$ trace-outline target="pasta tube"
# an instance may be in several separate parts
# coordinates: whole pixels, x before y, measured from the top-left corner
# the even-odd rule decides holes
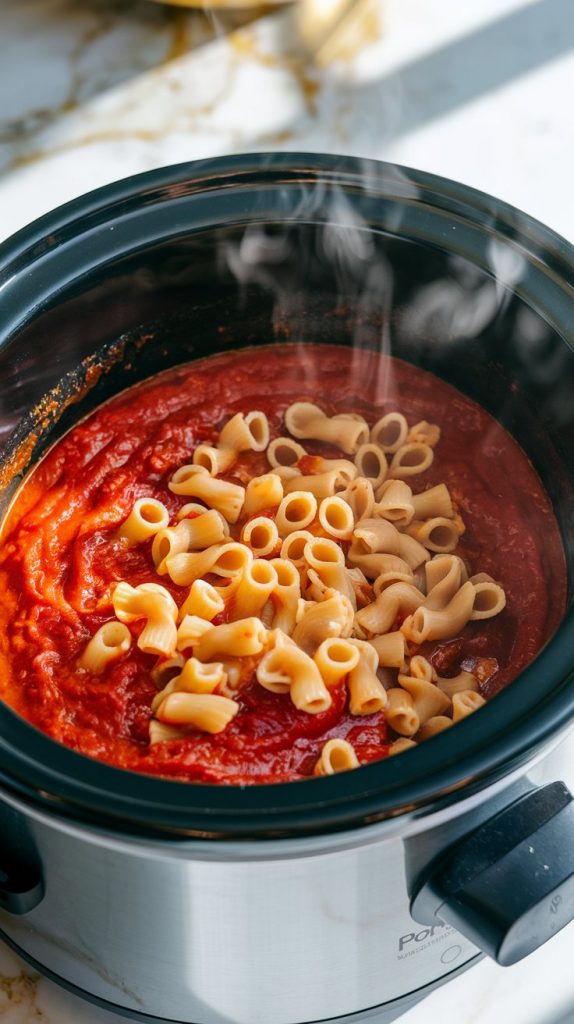
[[[376,674],[378,663],[378,655],[371,645],[354,639],[353,643],[359,651],[359,660],[357,666],[351,670],[347,682],[349,697],[349,710],[352,715],[361,716],[377,713],[387,705],[387,692]]]
[[[281,694],[288,694],[291,684],[291,674],[286,667],[288,661],[280,655],[271,656],[272,653],[290,648],[297,649],[292,639],[279,628],[274,628],[267,634],[268,650],[260,661],[256,670],[256,678],[261,686],[271,692]]]
[[[314,535],[305,530],[297,530],[287,536],[283,541],[280,554],[282,559],[288,560],[298,567],[306,565],[304,553],[305,547],[308,541],[314,541]]]
[[[193,464],[204,467],[212,477],[226,472],[237,459],[237,451],[230,449],[214,447],[206,444],[199,444],[195,450],[193,456]]]
[[[285,437],[278,437],[271,441],[267,449],[266,455],[269,462],[272,467],[286,466],[289,467],[294,466],[307,454],[305,448],[291,438]]]
[[[209,622],[224,610],[225,604],[224,600],[213,585],[202,579],[196,579],[191,586],[188,596],[180,607],[178,617],[180,621],[187,615],[196,616]]]
[[[169,525],[169,513],[163,503],[153,498],[140,498],[135,502],[131,512],[118,531],[119,536],[123,537],[132,543],[141,543]]]
[[[425,679],[430,682],[436,682],[437,676],[432,664],[424,657],[420,655],[411,656],[408,673],[411,677],[417,679]]]
[[[93,675],[101,675],[108,666],[118,659],[130,649],[132,641],[132,636],[126,625],[120,622],[111,621],[102,625],[91,638],[78,660],[79,667],[85,669]]]
[[[454,551],[460,538],[460,533],[456,521],[441,517],[435,517],[424,522],[413,520],[407,528],[408,534],[429,550],[439,553],[448,553]]]
[[[360,610],[356,613],[355,620],[359,625],[370,633],[382,634],[390,631],[398,614],[411,613],[415,611],[424,603],[425,597],[418,589],[411,584],[403,583],[394,583],[381,592],[374,602]]]
[[[356,524],[353,535],[354,540],[350,553],[350,557],[355,559],[362,554],[373,554],[382,553],[399,555],[401,535],[396,527],[391,523],[379,518],[365,518]]]
[[[450,519],[454,517],[454,510],[450,494],[445,484],[440,484],[420,493],[412,496],[411,502],[414,512],[414,518],[417,520],[425,520],[437,517]]]
[[[295,643],[304,651],[313,655],[321,643],[331,637],[350,637],[353,625],[353,610],[349,600],[337,592],[331,597],[312,606],[303,616],[293,631],[292,637]]]
[[[407,639],[415,643],[420,644],[428,640],[450,639],[456,636],[464,627],[470,619],[474,602],[474,587],[469,581],[460,588],[445,608],[438,610],[420,607],[405,620],[401,628]]]
[[[217,654],[222,654],[241,657],[259,654],[264,648],[267,637],[267,631],[258,618],[248,617],[234,622],[213,626],[200,640],[194,649],[194,654],[200,661],[209,661]]]
[[[360,445],[368,440],[369,430],[365,421],[360,417],[356,418],[352,415],[344,414],[328,417],[320,407],[308,402],[298,402],[293,404],[286,410],[285,421],[288,431],[295,437],[301,439],[307,438],[324,441],[337,447],[348,454],[354,454]]]
[[[376,579],[384,575],[392,574],[402,579],[412,579],[413,574],[407,562],[397,556],[385,553],[367,554],[358,553],[356,544],[352,544],[348,554],[350,564],[356,564],[369,579]]]
[[[282,686],[288,688],[291,699],[296,708],[310,714],[315,714],[328,710],[333,700],[321,677],[319,670],[314,661],[294,644],[286,644],[276,647],[263,656],[256,670],[257,681],[265,688],[270,689]]]
[[[430,718],[422,725],[417,735],[417,739],[422,741],[433,737],[453,725],[453,720],[443,715],[438,715]]]
[[[156,534],[152,546],[152,556],[157,573],[162,574],[167,573],[166,560],[173,555],[194,550],[203,550],[215,544],[224,542],[229,534],[229,526],[218,511],[204,509],[202,513],[194,518],[181,520],[176,527],[169,527]]]
[[[392,523],[398,528],[404,528],[410,523],[414,516],[414,511],[412,490],[403,480],[389,479],[377,490],[377,502],[374,507],[374,515]]]
[[[278,575],[273,565],[263,559],[254,559],[245,569],[233,598],[233,617],[243,619],[260,614],[263,607],[272,593],[276,589],[278,582]]]
[[[339,638],[326,638],[318,647],[313,657],[326,686],[331,687],[336,685],[357,666],[359,659],[359,652],[355,646],[347,640]]]
[[[300,578],[296,568],[291,562],[283,558],[278,558],[270,561],[277,575],[277,582],[272,593],[272,601],[275,608],[275,613],[272,619],[272,627],[290,634],[295,626],[298,601],[300,597]]]
[[[220,432],[218,446],[225,449],[230,449],[236,452],[251,450],[258,452],[264,451],[269,443],[269,427],[266,415],[259,411],[251,411],[245,415],[241,412],[234,415],[225,425]]]
[[[340,472],[335,470],[320,474],[308,475],[297,475],[287,480],[284,480],[284,488],[285,494],[300,491],[309,492],[313,494],[319,499],[334,495],[336,491],[346,487],[347,481]]]
[[[265,516],[257,516],[246,523],[242,530],[241,537],[242,543],[250,547],[254,555],[258,558],[262,558],[275,552],[279,544],[279,535],[275,522],[271,519]]]
[[[205,694],[178,692],[174,692],[168,695],[157,710],[157,716],[160,721],[169,725],[180,725],[194,728],[200,731],[215,734],[223,731],[239,711],[239,705],[229,698],[213,694]]]
[[[408,432],[406,439],[407,443],[424,443],[434,448],[438,444],[441,434],[441,428],[436,424],[432,424],[423,419],[411,427]]]
[[[181,651],[198,643],[199,641],[209,630],[214,628],[212,623],[196,615],[185,614],[182,619],[177,632],[177,650]]]
[[[450,698],[444,693],[432,682],[399,673],[398,680],[400,687],[408,692],[412,698],[414,708],[422,726],[430,719],[437,716],[443,715],[452,708]]]
[[[193,496],[202,499],[209,505],[220,512],[229,523],[235,523],[241,512],[245,497],[245,488],[211,476],[205,467],[194,465],[184,465],[174,473],[168,486],[170,490],[179,495]]]
[[[355,463],[360,477],[368,478],[371,481],[373,488],[378,487],[385,479],[388,469],[387,461],[381,448],[372,443],[368,442],[359,446],[355,456]]]
[[[152,557],[157,573],[163,575],[167,573],[166,560],[170,555],[188,551],[188,539],[187,534],[179,531],[177,527],[168,527],[156,533],[152,546]]]
[[[375,502],[373,487],[371,481],[362,477],[358,477],[350,482],[345,490],[340,492],[339,497],[344,500],[351,508],[356,524],[360,520],[369,518],[373,513]]]
[[[181,739],[184,734],[181,729],[174,726],[170,726],[151,718],[149,725],[149,733],[150,745],[154,745],[160,742],[167,742]]]
[[[227,674],[222,663],[202,663],[196,657],[191,657],[185,663],[180,674],[173,681],[174,689],[192,693],[213,693],[217,687],[224,685],[227,679]]]
[[[452,699],[456,693],[464,691],[478,691],[478,683],[475,677],[472,673],[465,671],[461,671],[456,676],[448,678],[437,677],[437,686],[448,696]]]
[[[391,476],[401,479],[424,472],[430,468],[434,459],[434,450],[427,444],[418,442],[404,444],[394,454],[389,471]]]
[[[402,736],[411,737],[417,733],[420,727],[420,721],[414,705],[413,697],[403,688],[393,688],[387,691],[387,704],[385,712],[387,722],[391,728]]]
[[[382,591],[386,589],[394,583],[404,583],[411,584],[418,588],[418,583],[413,574],[412,570],[404,567],[404,562],[402,570],[398,571],[397,568],[388,568],[375,579],[373,583],[374,597],[378,597]],[[402,562],[399,558],[398,563]]]
[[[326,587],[339,591],[352,601],[354,600],[354,591],[348,578],[343,551],[336,542],[328,538],[314,538],[305,544],[304,553],[305,561],[310,569],[314,570]]]
[[[281,480],[282,485],[297,476],[301,475],[297,467],[291,466],[276,466],[273,470],[274,474]]]
[[[401,737],[392,743],[389,748],[389,756],[393,756],[409,749],[417,746],[416,741],[405,737]]]
[[[317,776],[328,776],[352,769],[359,766],[359,762],[352,744],[344,739],[336,738],[328,741],[323,745],[321,754],[315,766],[314,773]]]
[[[178,691],[193,693],[212,693],[219,687],[223,688],[227,681],[227,674],[222,663],[203,664],[194,658],[190,658],[184,664],[180,673],[172,678],[167,684],[164,689],[155,696],[151,705],[151,711],[155,714],[167,696],[171,693]]]
[[[250,518],[265,510],[278,507],[284,495],[282,479],[275,473],[269,473],[251,479],[247,484],[244,504],[242,514]]]
[[[430,559],[430,555],[425,547],[412,537],[403,533],[399,535],[399,555],[409,566],[414,571],[418,569],[421,565]]]
[[[408,426],[406,418],[400,413],[396,412],[392,412],[385,415],[375,423],[370,432],[370,440],[373,444],[377,445],[386,453],[394,453],[406,442],[408,430]]]
[[[370,643],[376,652],[378,658],[378,662],[381,667],[396,668],[401,668],[404,663],[406,650],[405,643],[405,636],[399,631],[394,631],[371,639]]]
[[[162,690],[175,676],[179,675],[185,662],[184,656],[180,653],[178,653],[168,658],[163,658],[159,659],[150,674],[153,681],[158,688],[158,690]]]
[[[475,595],[471,617],[472,620],[482,620],[490,618],[500,613],[506,605],[506,598],[504,590],[497,584],[493,581],[485,581],[471,584],[474,586]]]
[[[463,575],[466,576],[464,564],[461,559],[453,555],[444,555],[431,560],[425,564],[425,568],[427,587],[427,597],[424,604],[427,608],[440,610],[447,605],[459,589],[463,581]]]
[[[319,506],[318,518],[321,525],[325,532],[336,539],[349,539],[352,533],[354,526],[354,520],[352,511],[349,505],[340,497],[336,496],[323,498]]]
[[[176,513],[176,519],[178,522],[184,519],[204,514],[208,510],[206,506],[199,502],[190,502],[183,505]],[[228,525],[222,516],[222,520],[226,525]]]
[[[116,616],[122,622],[128,623],[146,617],[146,624],[136,643],[142,651],[168,657],[174,654],[176,649],[177,633],[175,623],[178,611],[176,603],[164,587],[151,583],[142,584],[135,588],[125,582],[120,582],[115,587],[112,596],[112,602]]]
[[[484,705],[486,701],[481,695],[474,691],[459,691],[453,695],[452,699],[453,717],[453,722],[458,722],[472,713]]]
[[[214,545],[201,552],[195,553],[183,553],[170,556],[166,559],[167,570],[173,582],[181,586],[190,586],[194,581],[210,572],[227,577],[240,577],[253,558],[251,550],[245,545],[232,541],[222,544]]]
[[[332,471],[337,471],[339,475],[341,485],[344,484],[349,485],[357,476],[357,468],[355,464],[349,460],[341,459],[329,459],[318,456],[307,456],[304,465],[307,472],[318,474],[328,473]]]
[[[280,536],[284,538],[290,533],[304,529],[314,520],[317,512],[317,499],[312,493],[298,490],[286,495],[282,500],[278,508],[275,521]]]

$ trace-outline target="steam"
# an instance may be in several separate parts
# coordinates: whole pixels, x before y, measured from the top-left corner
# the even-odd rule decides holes
[[[316,183],[302,169],[297,185],[300,191],[295,204],[293,181],[281,192],[276,224],[263,206],[250,212],[251,221],[237,239],[224,242],[220,257],[241,286],[259,285],[273,298],[272,331],[277,341],[317,341],[317,323],[309,314],[309,298],[321,285],[321,274],[331,294],[329,314],[340,312],[352,353],[349,388],[360,398],[368,349],[386,355],[400,355],[458,381],[473,395],[472,358],[492,362],[497,388],[481,397],[489,373],[483,373],[474,393],[503,422],[513,423],[518,402],[525,409],[531,393],[542,393],[544,408],[536,411],[541,416],[548,412],[565,423],[572,377],[568,352],[536,312],[513,298],[531,270],[527,257],[485,211],[479,228],[461,219],[441,248],[434,240],[412,244],[412,269],[404,266],[412,233],[409,217],[413,206],[425,202],[417,185],[402,168],[390,167],[391,186],[388,200],[380,195],[380,179],[373,179],[373,165],[366,160],[360,177],[339,185],[326,171]],[[392,363],[372,358],[371,372],[378,408],[400,403]],[[300,354],[302,394],[311,396],[321,388],[321,367],[302,345]],[[480,232],[484,241],[466,258],[465,232]],[[451,372],[464,355],[466,369],[457,375]],[[396,238],[404,241],[398,265]],[[425,254],[422,264],[416,260],[422,246]],[[418,231],[425,215],[421,207]]]
[[[308,297],[307,287],[313,288],[312,274],[320,267],[328,274],[333,306],[348,310],[347,321],[352,351],[358,353],[350,368],[351,380],[357,379],[357,393],[361,394],[359,381],[364,378],[364,347],[372,348],[373,324],[378,323],[377,347],[380,353],[391,354],[390,320],[393,303],[394,274],[391,265],[381,246],[376,246],[371,226],[342,188],[333,182],[324,179],[312,184],[302,185],[299,200],[292,209],[292,193],[285,191],[285,208],[289,210],[289,221],[283,224],[281,230],[258,223],[251,223],[244,229],[239,241],[228,241],[223,246],[222,257],[237,282],[243,286],[260,285],[273,296],[274,306],[272,321],[274,335],[278,340],[315,341],[305,316]],[[319,384],[320,366],[301,349],[302,385],[310,395]],[[393,396],[394,388],[388,364],[384,373],[377,359],[372,365],[380,371],[376,382],[377,402],[383,404]],[[311,252],[301,251],[300,224],[315,226]],[[364,193],[370,197],[370,187],[365,183]],[[310,278],[304,277],[307,268]],[[365,182],[370,179],[366,171]]]

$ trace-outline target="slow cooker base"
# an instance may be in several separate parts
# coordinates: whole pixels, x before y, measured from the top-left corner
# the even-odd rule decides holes
[[[376,1024],[389,1024],[406,1012],[436,989],[461,974],[485,957],[479,954],[441,978],[406,995],[377,1006],[348,1015],[326,1018],[307,1022],[307,1024],[361,1024],[370,1020]],[[143,1024],[197,1024],[192,1021],[173,1020],[139,1012],[97,997],[50,970],[30,955],[0,929],[0,939],[37,972],[55,984],[81,999],[109,1012]]]

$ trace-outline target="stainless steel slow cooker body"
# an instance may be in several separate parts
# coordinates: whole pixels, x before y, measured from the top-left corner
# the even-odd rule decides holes
[[[0,706],[0,933],[27,957],[65,984],[128,1015],[198,1024],[298,1024],[335,1019],[367,1020],[384,1008],[388,1017],[485,951],[512,964],[574,917],[573,743],[567,732],[574,716],[574,625],[571,607],[558,633],[518,680],[471,719],[402,756],[330,779],[261,787],[192,786],[120,772],[59,746]],[[232,347],[290,340],[337,343],[391,352],[440,374],[487,407],[515,434],[541,474],[560,521],[570,573],[574,559],[574,417],[573,248],[516,210],[469,189],[424,173],[344,158],[260,154],[168,168],[106,187],[40,220],[0,248],[0,356],[3,501],[6,508],[25,468],[81,416],[119,389],[170,365]]]

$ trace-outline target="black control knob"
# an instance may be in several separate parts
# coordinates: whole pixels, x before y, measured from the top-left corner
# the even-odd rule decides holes
[[[0,908],[16,915],[26,914],[35,908],[42,900],[44,893],[43,881],[39,870],[28,865],[18,864],[2,859],[0,863]]]
[[[563,783],[554,783],[527,794],[483,824],[439,857],[417,883],[411,907],[412,918],[426,925],[444,923],[453,926],[478,947],[502,965],[511,965],[537,948],[574,918],[574,799]]]

